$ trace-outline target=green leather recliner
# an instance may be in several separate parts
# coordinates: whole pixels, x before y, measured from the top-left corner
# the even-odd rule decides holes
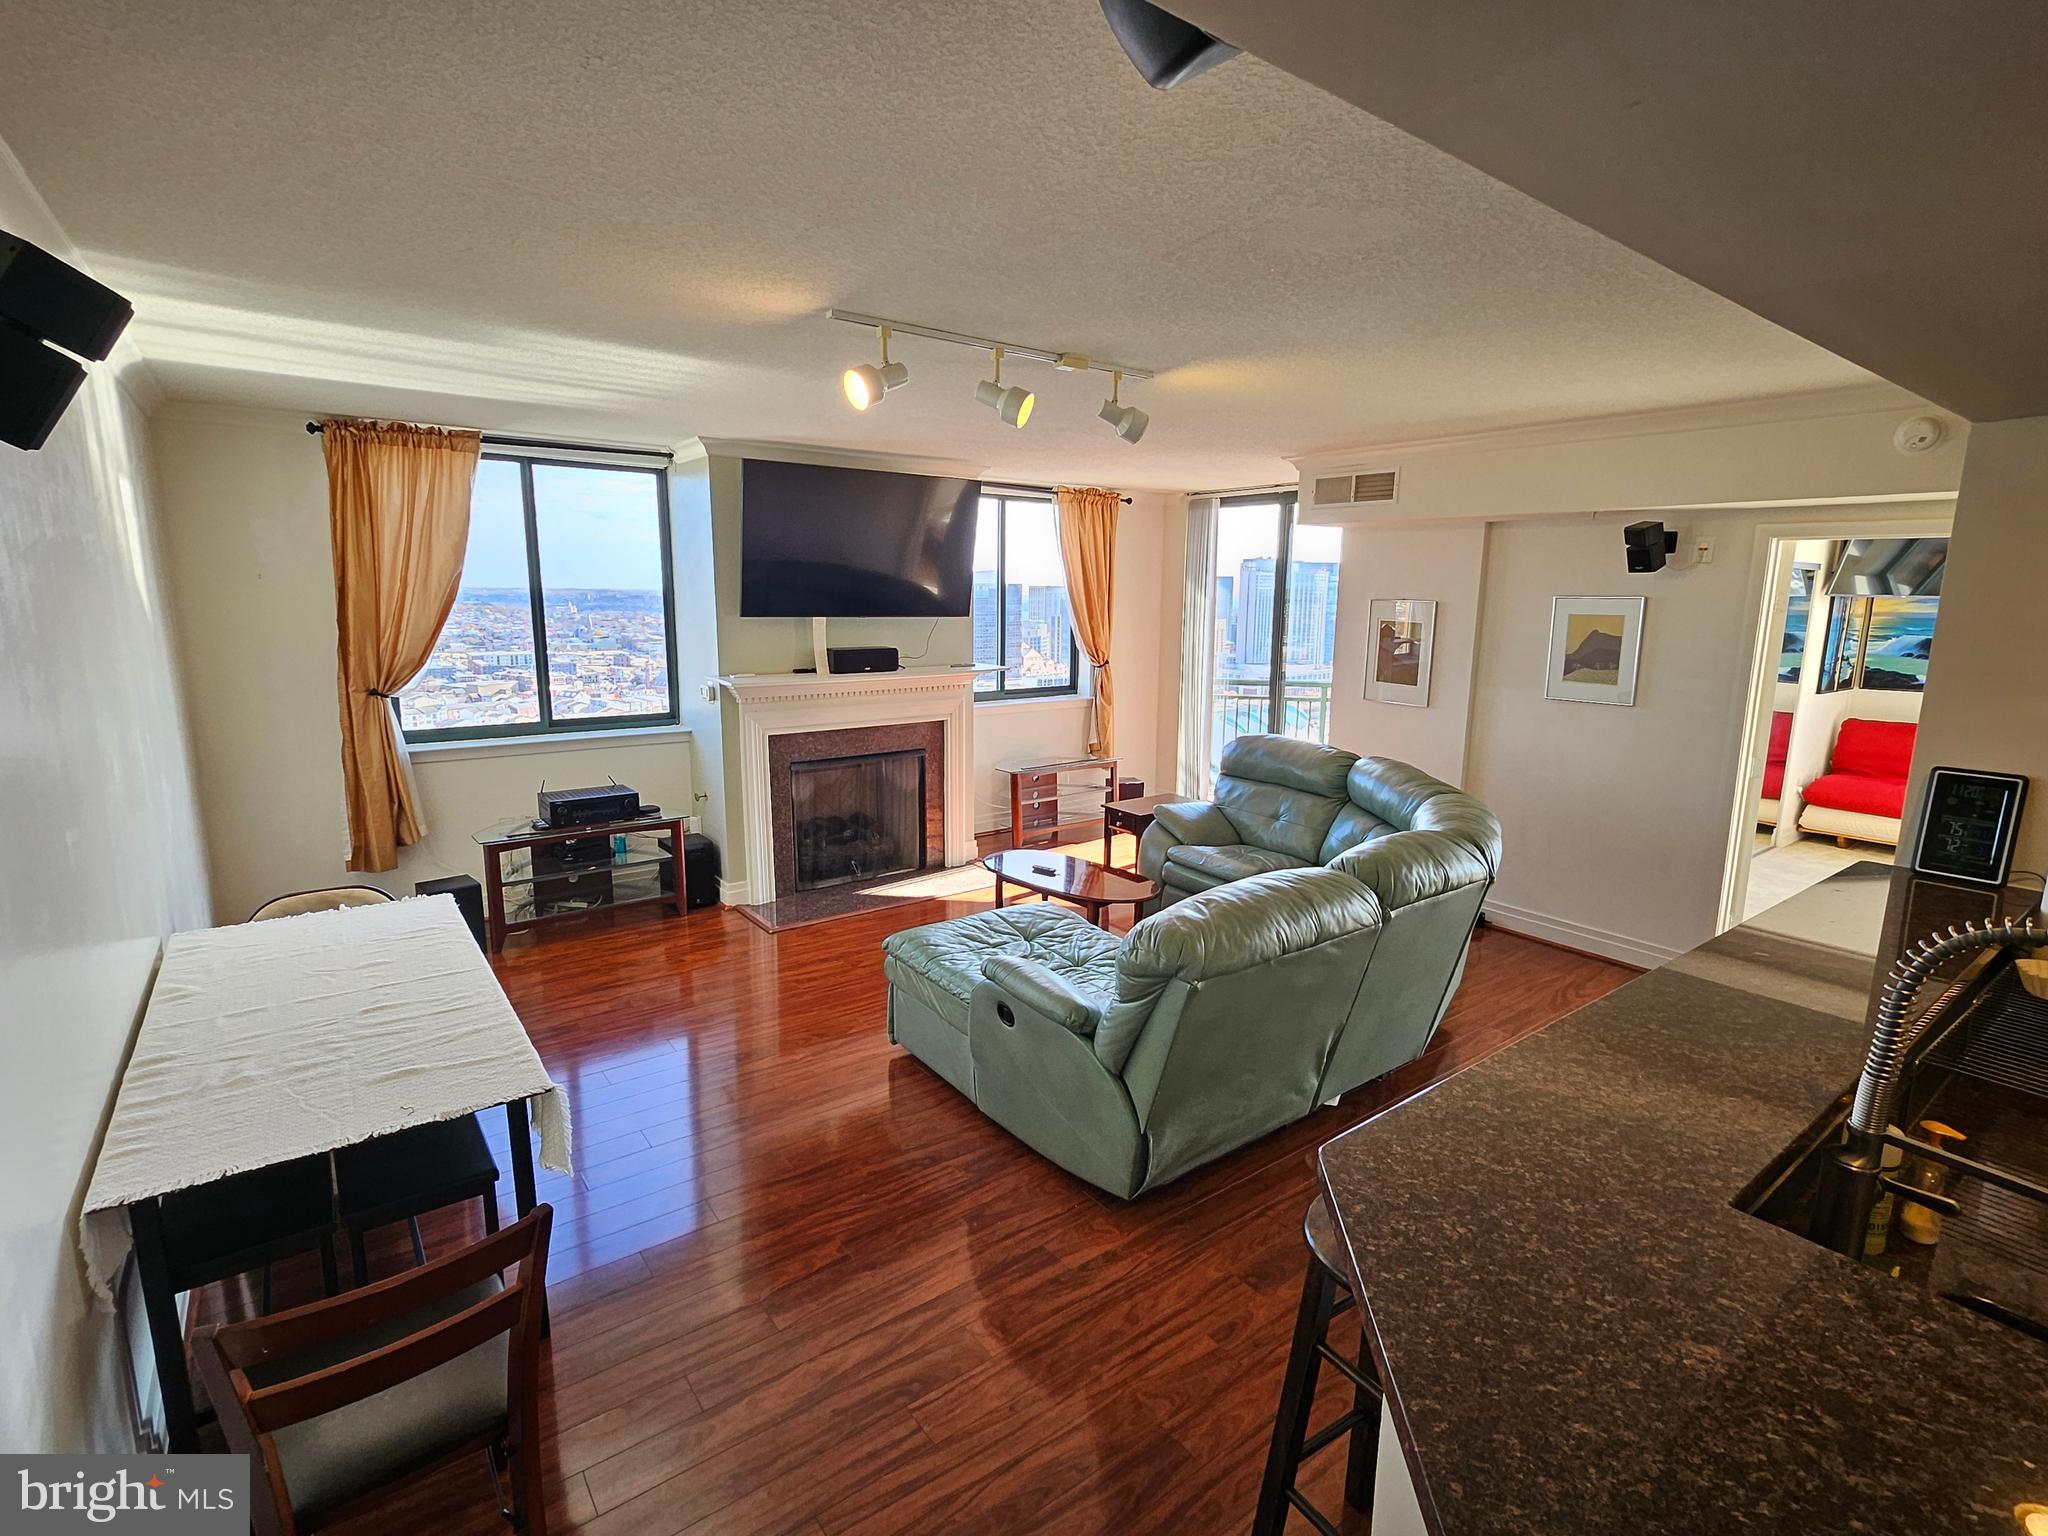
[[[1348,807],[1356,831],[1328,864],[1277,868],[1183,892],[1119,940],[1063,906],[1028,903],[907,930],[884,940],[889,1034],[1009,1130],[1066,1169],[1123,1198],[1159,1186],[1420,1055],[1448,1007],[1499,851],[1498,823],[1475,801],[1403,765],[1341,753],[1329,814],[1292,800],[1244,817],[1264,835],[1283,821],[1291,838],[1314,826],[1318,849]],[[1183,806],[1181,824],[1216,835],[1239,824],[1216,807]],[[1326,757],[1282,787],[1332,782]]]

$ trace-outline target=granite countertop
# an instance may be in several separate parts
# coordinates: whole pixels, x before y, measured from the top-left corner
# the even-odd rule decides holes
[[[1750,1216],[1730,1203],[1782,1152],[1831,1115],[1860,1066],[1874,955],[1809,939],[1892,870],[1863,864],[1771,912],[1772,922],[1738,928],[1324,1146],[1319,1163],[1389,1384],[1389,1405],[1427,1522],[1438,1536],[1634,1536],[1663,1531],[1826,1533],[2014,1533],[2013,1505],[2048,1498],[2048,1347]]]

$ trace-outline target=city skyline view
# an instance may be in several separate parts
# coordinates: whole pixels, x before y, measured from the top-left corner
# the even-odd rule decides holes
[[[408,733],[538,726],[544,722],[529,567],[538,565],[550,716],[557,722],[668,715],[673,707],[668,648],[660,496],[654,472],[583,465],[532,464],[534,552],[529,556],[524,485],[518,461],[485,457],[477,468],[462,585],[427,665],[399,696],[400,725]]]

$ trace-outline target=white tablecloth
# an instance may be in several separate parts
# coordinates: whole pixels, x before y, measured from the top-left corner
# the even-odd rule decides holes
[[[450,897],[442,895],[177,934],[166,949],[84,1204],[80,1238],[92,1286],[106,1299],[125,1259],[130,1241],[123,1207],[131,1202],[524,1098],[530,1101],[545,1168],[570,1169],[570,1122],[566,1095],[549,1078],[529,1038]]]

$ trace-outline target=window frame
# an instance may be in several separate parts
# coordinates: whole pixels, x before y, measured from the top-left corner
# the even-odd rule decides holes
[[[515,463],[519,468],[530,619],[533,633],[539,719],[531,722],[409,730],[404,727],[402,706],[394,699],[396,722],[407,746],[550,738],[614,730],[641,730],[681,724],[675,580],[668,468],[487,450],[479,459]],[[549,466],[648,475],[654,477],[660,550],[669,705],[664,712],[555,719],[553,715],[533,470]]]
[[[1007,685],[1007,657],[1003,654],[1007,630],[1007,521],[1009,501],[1032,502],[1051,506],[1058,519],[1057,497],[1044,492],[1023,488],[984,485],[981,500],[997,503],[996,560],[996,625],[998,670],[978,676],[972,693],[975,704],[1012,702],[1077,697],[1082,694],[1081,656],[1073,629],[1071,592],[1068,593],[1070,654],[1069,681],[1065,685],[1022,688]],[[992,680],[993,687],[980,686],[984,679]],[[973,609],[970,601],[970,630],[973,622]]]

